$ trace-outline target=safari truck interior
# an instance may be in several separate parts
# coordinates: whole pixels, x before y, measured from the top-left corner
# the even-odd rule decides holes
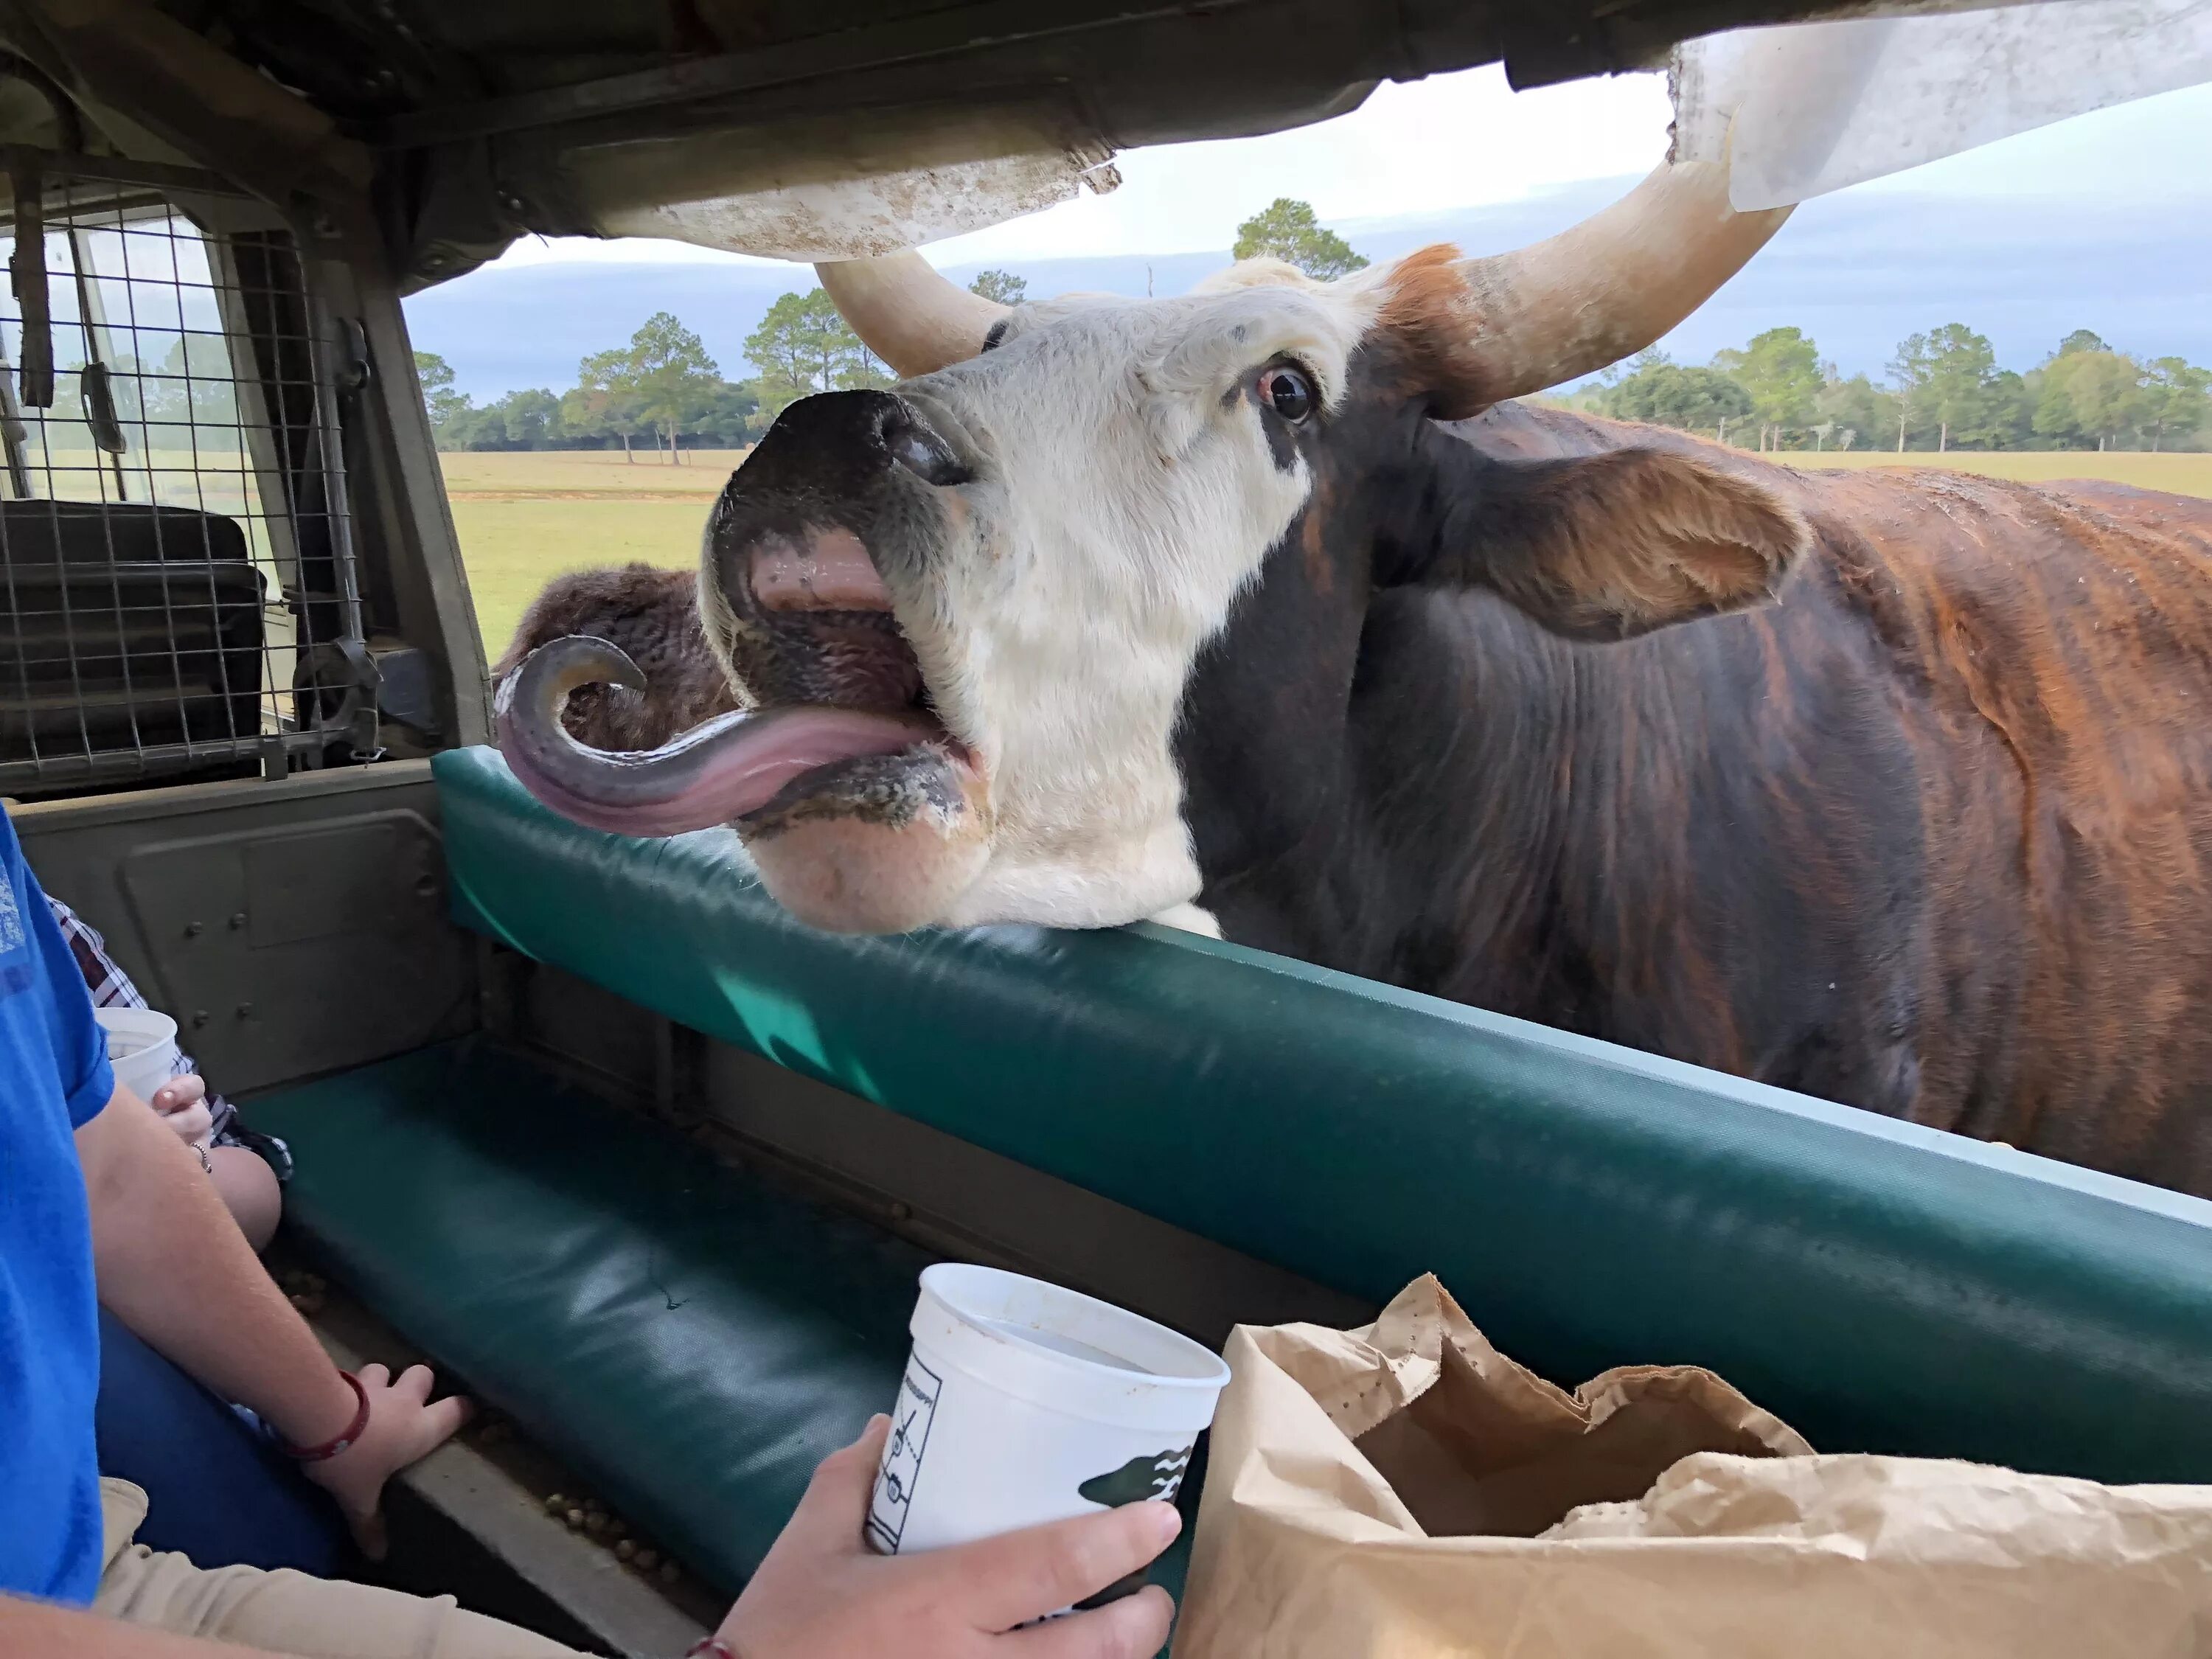
[[[1010,926],[869,938],[817,933],[768,899],[726,833],[643,842],[578,828],[530,798],[492,747],[491,690],[399,302],[533,234],[679,236],[757,251],[886,252],[1110,184],[1114,154],[1132,146],[1272,131],[1352,108],[1379,82],[1502,61],[1518,86],[1652,65],[1691,36],[1875,9],[1798,0],[1365,4],[1297,0],[1027,6],[918,0],[562,0],[434,6],[411,0],[10,0],[0,11],[0,151],[12,293],[0,323],[0,786],[42,884],[83,912],[214,1078],[296,1161],[276,1255],[336,1352],[422,1355],[490,1408],[478,1426],[407,1475],[386,1575],[602,1652],[665,1656],[700,1636],[761,1559],[816,1463],[895,1395],[917,1271],[947,1256],[1015,1267],[1099,1294],[1218,1346],[1235,1323],[1359,1324],[1413,1276],[1436,1272],[1502,1348],[1563,1382],[1655,1354],[1710,1364],[1823,1446],[1976,1458],[2124,1481],[2212,1481],[2212,1212],[2203,1203],[1150,924],[1083,933]]]

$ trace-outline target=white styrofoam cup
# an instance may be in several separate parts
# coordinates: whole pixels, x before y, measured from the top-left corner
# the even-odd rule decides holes
[[[159,1011],[117,1006],[94,1008],[95,1018],[105,1031],[107,1052],[117,1083],[127,1088],[141,1100],[150,1102],[155,1092],[171,1080],[180,1052],[175,1040],[178,1028],[174,1018]]]
[[[914,1344],[896,1403],[866,1528],[872,1547],[892,1554],[956,1545],[1142,1499],[1175,1497],[1199,1434],[1209,1425],[1230,1370],[1219,1357],[1197,1342],[1112,1304],[1030,1278],[977,1266],[937,1264],[925,1270],[910,1328]]]

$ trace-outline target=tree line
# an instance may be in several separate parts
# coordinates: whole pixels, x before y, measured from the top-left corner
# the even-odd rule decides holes
[[[453,368],[436,354],[418,352],[415,358],[436,439],[441,448],[477,450],[621,448],[630,459],[641,442],[666,462],[678,462],[685,447],[740,448],[756,441],[788,403],[815,392],[887,386],[894,378],[850,329],[823,289],[781,295],[743,345],[753,375],[739,381],[726,379],[699,337],[669,312],[656,313],[626,344],[587,356],[580,362],[576,384],[560,393],[544,388],[515,391],[480,407],[455,388]],[[1003,270],[986,270],[969,287],[1006,304],[1020,301],[1023,279]]]
[[[672,462],[684,441],[736,447],[750,441],[758,400],[747,386],[726,380],[697,334],[667,311],[652,315],[625,345],[588,355],[580,361],[575,384],[558,394],[549,388],[517,389],[481,407],[456,388],[452,367],[438,354],[417,352],[415,360],[436,441],[441,448],[480,450],[622,448],[629,459],[641,439]]]
[[[241,427],[228,343],[219,334],[195,333],[171,337],[164,356],[155,362],[123,352],[106,361],[108,399],[130,449],[234,451],[238,448]],[[46,411],[30,410],[49,447],[59,449],[88,448],[94,441],[83,398],[85,359],[76,354],[58,361],[53,401]],[[148,329],[134,337],[142,343],[164,337]]]
[[[1572,392],[1538,400],[1697,432],[1765,450],[2203,449],[2212,446],[2212,372],[2174,356],[2141,359],[2118,351],[2087,329],[2068,335],[2042,362],[2021,373],[2000,367],[1987,337],[1954,322],[1901,341],[1882,378],[1842,374],[1799,327],[1774,327],[1700,365],[1680,363],[1653,348]],[[743,346],[753,375],[726,380],[697,336],[665,311],[651,317],[626,345],[584,357],[574,388],[515,392],[480,408],[454,389],[452,368],[431,353],[416,356],[440,446],[476,449],[631,447],[642,439],[674,461],[684,446],[737,448],[755,441],[787,404],[812,392],[889,384],[890,378],[819,289],[781,295]],[[1237,227],[1233,257],[1279,258],[1323,281],[1365,267],[1367,260],[1318,222],[1310,204],[1284,197]],[[970,289],[1003,304],[1020,303],[1026,288],[1019,276],[995,269],[980,274]]]
[[[1573,393],[1547,401],[1716,436],[1759,449],[1886,449],[1896,451],[2105,449],[2202,449],[2212,443],[2212,372],[2172,356],[2145,360],[2120,353],[2087,329],[2069,333],[2039,364],[2021,373],[1998,367],[1989,339],[1955,322],[1901,341],[1882,380],[1841,374],[1799,328],[1785,326],[1764,331],[1739,349],[1723,350],[1704,366],[1679,363],[1653,348]]]

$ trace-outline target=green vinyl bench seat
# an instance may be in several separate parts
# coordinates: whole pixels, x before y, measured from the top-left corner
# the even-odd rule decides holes
[[[253,1099],[253,1123],[287,1139],[295,1158],[286,1222],[354,1292],[709,1583],[732,1594],[759,1565],[823,1456],[851,1441],[896,1398],[924,1252],[864,1222],[838,1214],[715,1159],[688,1138],[576,1089],[484,1040],[472,1037]],[[1189,1549],[1186,1534],[1152,1570],[1152,1579],[1179,1594]]]
[[[255,1097],[252,1121],[290,1143],[297,1170],[287,1196],[287,1223],[355,1293],[711,1583],[732,1593],[751,1574],[797,1503],[816,1464],[896,1401],[924,1253],[873,1226],[797,1198],[753,1174],[728,1166],[681,1134],[577,1090],[478,1037]],[[1152,1570],[1155,1581],[1180,1590],[1188,1539]]]
[[[1567,1382],[1627,1361],[1707,1364],[1826,1448],[1965,1457],[2118,1481],[2212,1480],[2212,1206],[1151,925],[1083,933],[1009,927],[856,939],[812,932],[772,903],[727,831],[640,842],[575,827],[531,800],[491,750],[460,750],[435,759],[454,914],[463,925],[703,1033],[1203,1237],[1374,1304],[1433,1270],[1504,1350]],[[699,1357],[591,1325],[611,1282],[586,1232],[562,1248],[570,1300],[541,1293],[519,1364],[550,1366],[571,1340],[638,1343],[603,1364],[633,1372],[623,1400],[697,1381]],[[439,1282],[426,1250],[380,1287],[410,1333],[447,1297],[465,1305],[458,1264]],[[898,1346],[911,1275],[890,1289],[849,1291],[881,1325],[875,1364]],[[794,1464],[846,1432],[795,1415]],[[649,1467],[640,1452],[637,1480],[693,1480],[689,1462]],[[694,1536],[710,1529],[716,1498],[699,1501]]]
[[[862,1223],[830,1214],[722,1164],[675,1132],[574,1090],[482,1039],[467,1039],[255,1099],[252,1121],[289,1142],[296,1163],[286,1218],[349,1288],[695,1570],[725,1589],[742,1585],[780,1529],[820,1458],[850,1440],[896,1397],[922,1253]]]

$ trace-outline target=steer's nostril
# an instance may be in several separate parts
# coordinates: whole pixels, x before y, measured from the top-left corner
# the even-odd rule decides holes
[[[882,440],[894,459],[924,481],[933,485],[949,486],[967,482],[972,475],[940,437],[902,409],[887,413],[882,427]]]

